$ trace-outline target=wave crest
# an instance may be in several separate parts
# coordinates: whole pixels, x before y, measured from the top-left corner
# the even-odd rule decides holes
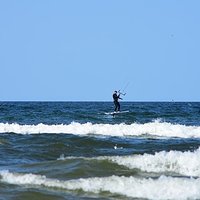
[[[71,124],[63,125],[65,124],[53,125],[40,124],[36,125],[24,125],[16,124],[0,123],[0,133],[5,133],[28,134],[36,134],[51,133],[60,134],[58,133],[69,134],[83,135],[92,134],[96,135],[119,136],[139,136],[146,135],[156,137],[154,136],[161,137],[172,137],[189,138],[193,137],[196,138],[200,138],[200,126],[187,126],[178,124],[174,124],[163,122],[156,121],[152,122],[143,124],[134,123],[129,125],[125,124],[100,124],[84,123],[84,124],[73,122]]]
[[[142,155],[124,156],[118,156],[104,157],[104,159],[107,159],[113,162],[127,167],[131,169],[135,168],[145,172],[164,173],[169,172],[178,174],[186,176],[192,176],[196,177],[196,176],[200,177],[200,159],[199,161],[200,153],[200,148],[193,152],[188,151],[186,152],[174,151],[166,152],[164,151],[153,154],[155,155],[147,154]]]
[[[38,186],[59,188],[69,190],[82,190],[86,192],[99,193],[104,192],[108,192],[122,195],[134,198],[160,199],[178,199],[182,200],[187,199],[200,199],[200,179],[186,178],[178,178],[162,176],[158,178],[154,179],[150,178],[140,178],[119,176],[101,177],[88,178],[82,179],[84,178],[73,180],[63,181],[55,179],[50,179],[45,176],[32,174],[24,174],[12,173],[8,171],[0,171],[1,181],[11,184],[31,186]]]

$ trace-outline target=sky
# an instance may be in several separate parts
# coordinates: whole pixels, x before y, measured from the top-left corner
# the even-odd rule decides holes
[[[5,0],[0,0],[0,101],[112,101],[112,94],[114,90],[125,89],[126,94],[123,98],[124,101],[200,101],[200,14],[200,0],[106,0]]]

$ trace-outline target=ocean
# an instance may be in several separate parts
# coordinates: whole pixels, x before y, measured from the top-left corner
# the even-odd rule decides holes
[[[108,113],[113,111],[114,107],[112,102],[0,102],[0,200],[91,200],[95,199],[108,200],[150,199],[154,200],[169,199],[183,200],[190,199],[200,199],[200,103],[192,102],[121,102],[121,110],[130,111],[113,116]]]

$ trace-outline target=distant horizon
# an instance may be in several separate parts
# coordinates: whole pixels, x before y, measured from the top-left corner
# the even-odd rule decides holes
[[[13,100],[7,101],[0,100],[0,104],[2,102],[14,102],[18,103],[17,102],[21,103],[26,102],[24,103],[33,102],[39,102],[44,103],[42,102],[46,103],[44,102],[50,103],[52,102],[53,103],[55,102],[66,103],[64,102],[69,103],[67,102],[72,103],[82,103],[86,102],[103,103],[113,103],[113,101],[97,101],[93,100],[79,101],[80,100],[74,101],[76,100],[72,101],[68,101],[58,100],[53,101],[49,100],[29,100],[31,101],[27,100],[28,101],[24,100],[18,101]],[[200,101],[120,101],[120,103],[200,103]]]

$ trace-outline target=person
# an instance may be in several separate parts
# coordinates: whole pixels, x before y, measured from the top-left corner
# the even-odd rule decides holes
[[[117,112],[120,111],[120,104],[118,100],[119,99],[123,100],[122,99],[120,96],[120,92],[118,95],[117,91],[114,91],[113,96],[114,103],[115,107],[115,110],[113,111]]]

